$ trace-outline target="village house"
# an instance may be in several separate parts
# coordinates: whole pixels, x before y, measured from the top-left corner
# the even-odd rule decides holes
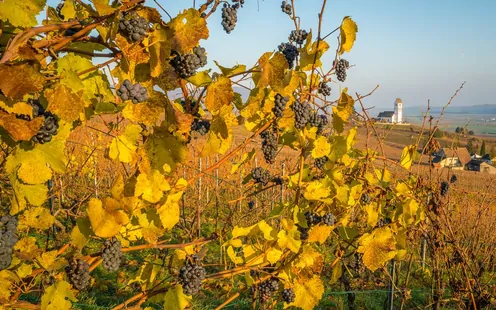
[[[440,150],[433,154],[434,158],[432,161],[432,165],[435,167],[442,167],[454,169],[463,170],[465,166],[472,160],[470,155],[467,149],[463,147],[453,149],[441,148]]]
[[[467,170],[471,171],[475,171],[493,174],[496,174],[496,167],[493,166],[483,160],[471,160],[466,166]]]
[[[394,111],[386,111],[380,112],[376,118],[376,121],[380,122],[389,123],[402,123],[404,122],[403,117],[402,105],[402,101],[400,98],[396,98],[395,102],[394,103]]]

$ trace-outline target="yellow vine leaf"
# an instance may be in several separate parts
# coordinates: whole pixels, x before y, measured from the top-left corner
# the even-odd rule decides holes
[[[48,190],[45,184],[29,185],[24,184],[19,180],[15,177],[10,179],[14,190],[14,195],[11,200],[12,206],[10,210],[10,214],[13,215],[18,213],[23,210],[27,207],[27,202],[34,206],[40,206],[46,201],[47,197]]]
[[[32,260],[39,255],[41,250],[39,248],[36,243],[36,238],[34,237],[25,237],[21,239],[15,244],[14,248],[16,255],[22,259],[28,260]]]
[[[314,309],[316,305],[320,302],[324,291],[324,286],[321,279],[318,275],[315,275],[311,278],[302,278],[298,279],[294,285],[295,299],[293,303],[283,305],[285,309],[292,306],[301,308],[304,310],[310,310]]]
[[[3,127],[15,141],[29,141],[38,131],[42,125],[43,121],[43,118],[37,118],[31,121],[27,121],[20,119],[16,118],[15,114],[9,114],[4,112],[0,110],[0,127]]]
[[[71,309],[72,305],[71,301],[72,302],[76,302],[77,300],[73,292],[70,288],[70,284],[64,281],[58,281],[47,288],[41,299],[41,310],[60,310]]]
[[[322,226],[315,226],[310,229],[308,233],[309,233],[308,242],[319,242],[320,244],[324,244],[329,236],[333,228],[332,226],[328,226],[324,225]]]
[[[182,197],[183,193],[184,192],[181,191],[173,193],[169,193],[167,197],[166,202],[158,209],[158,213],[161,221],[164,228],[168,230],[172,229],[179,221],[180,211],[179,205],[179,201]]]
[[[167,103],[167,99],[162,96],[157,94],[156,92],[152,92],[149,99],[145,102],[138,104],[127,104],[123,110],[122,113],[125,118],[138,123],[142,123],[149,126],[155,125],[164,115],[164,107]]]
[[[71,18],[75,18],[77,17],[75,5],[75,0],[67,0],[69,1],[65,1],[64,4],[60,13],[63,17],[67,19]]]
[[[221,76],[217,80],[210,84],[207,90],[205,100],[205,106],[213,116],[217,115],[223,106],[230,105],[234,97],[234,93],[231,80],[228,78]]]
[[[203,148],[201,154],[202,157],[218,153],[223,154],[229,149],[233,136],[233,132],[232,127],[237,125],[237,121],[236,117],[232,112],[232,106],[228,105],[221,108],[219,114],[215,116],[211,122],[211,125],[208,136],[208,139]]]
[[[97,236],[105,238],[111,237],[117,234],[123,225],[127,224],[129,220],[128,216],[123,211],[122,212],[120,202],[112,198],[106,198],[102,204],[102,201],[96,198],[92,198],[89,203],[87,212],[91,225],[92,229]]]
[[[22,265],[17,268],[16,273],[21,279],[26,277],[30,275],[31,275],[33,269],[31,265],[23,263]]]
[[[245,163],[250,161],[254,156],[256,151],[255,152],[255,148],[253,148],[252,151],[248,152],[249,153],[244,153],[240,161],[232,165],[231,170],[231,174],[233,174]]]
[[[168,23],[173,31],[174,36],[172,42],[172,47],[175,51],[182,52],[189,52],[194,47],[198,45],[200,39],[207,39],[209,36],[209,31],[206,24],[206,19],[201,17],[199,11],[193,8],[190,8],[177,16]]]
[[[310,71],[314,65],[315,60],[315,68],[321,67],[322,63],[321,58],[325,52],[329,49],[329,44],[322,40],[311,43],[312,39],[311,31],[307,37],[306,42],[304,48],[300,48],[300,69],[303,71]]]
[[[149,47],[150,57],[150,73],[152,77],[158,77],[163,71],[164,66],[168,63],[168,59],[170,58],[171,50],[171,42],[172,32],[170,28],[157,25],[154,30],[149,36],[149,42],[151,42]]]
[[[192,299],[192,297],[184,294],[182,286],[178,284],[173,288],[167,291],[166,295],[165,296],[164,306],[163,310],[182,310],[189,306]]]
[[[269,241],[276,239],[274,237],[275,232],[273,228],[268,224],[267,224],[265,220],[263,220],[258,223],[258,227],[263,234],[264,238]]]
[[[343,54],[344,52],[348,52],[351,50],[354,43],[356,39],[356,33],[358,32],[358,28],[356,23],[348,16],[346,16],[343,20],[341,25],[340,28],[340,34],[341,40],[339,54]]]
[[[340,99],[339,99],[337,107],[335,106],[332,107],[333,113],[333,127],[338,133],[342,133],[344,129],[344,124],[348,122],[348,120],[353,113],[354,101],[351,96],[347,94],[347,87],[341,93]]]
[[[109,4],[109,0],[92,0],[93,4],[98,12],[101,16],[104,15],[111,14],[115,9],[116,8],[112,8]]]
[[[293,253],[298,253],[302,242],[299,239],[300,234],[293,222],[285,219],[283,219],[282,222],[283,230],[279,231],[278,236],[277,234],[278,239],[277,241],[280,248],[282,249],[289,248]]]
[[[85,103],[82,99],[83,91],[75,93],[69,88],[59,83],[54,89],[47,89],[44,93],[46,98],[49,103],[48,110],[52,112],[58,116],[63,120],[67,122],[72,122],[81,118],[84,120],[84,113]]]
[[[139,167],[141,172],[149,172],[154,168],[162,173],[171,172],[176,169],[177,164],[184,162],[187,157],[187,148],[184,143],[183,143],[175,137],[168,134],[160,132],[148,137],[148,138],[144,146],[138,150],[142,160]]]
[[[51,251],[43,253],[39,256],[37,258],[38,263],[45,269],[47,270],[51,270],[53,265],[54,265],[57,258],[57,250],[52,250],[54,251]]]
[[[246,71],[246,65],[236,65],[230,68],[221,66],[218,62],[214,60],[214,62],[221,71],[224,76],[229,76],[241,73]]]
[[[162,268],[160,264],[164,263],[161,259],[157,259],[157,260],[149,262],[142,265],[137,273],[135,278],[128,281],[128,285],[136,282],[142,285],[143,289],[147,289],[147,287],[153,283],[161,268]]]
[[[375,203],[367,204],[365,207],[365,209],[367,213],[367,224],[372,227],[374,227],[377,223],[379,215],[377,208],[377,204],[374,202]]]
[[[314,148],[313,148],[311,153],[313,158],[318,158],[326,156],[330,153],[331,149],[331,145],[330,144],[324,136],[320,136],[314,143]]]
[[[92,233],[91,228],[90,229],[91,224],[88,218],[79,218],[76,223],[78,224],[73,228],[73,229],[71,233],[71,244],[81,249],[87,244]]]
[[[9,270],[4,270],[0,271],[0,301],[7,301],[11,294],[15,288],[15,286],[11,284],[19,282],[18,276],[16,274]]]
[[[35,207],[27,210],[20,216],[19,224],[21,227],[32,228],[40,230],[45,230],[49,228],[53,225],[55,221],[55,217],[51,214],[49,210],[43,207]]]
[[[258,62],[261,72],[253,73],[253,79],[257,87],[263,88],[269,85],[276,91],[283,89],[284,72],[288,67],[288,63],[284,56],[280,53],[276,53],[266,52],[259,58]]]
[[[318,181],[313,181],[309,183],[305,190],[304,195],[305,199],[310,200],[325,201],[330,196],[331,192],[329,186],[324,185],[321,181],[317,180]]]
[[[234,264],[238,265],[243,263],[243,258],[235,255],[237,254],[234,252],[234,248],[231,246],[229,246],[227,250],[227,253],[229,257]]]
[[[390,228],[388,227],[381,227],[383,228],[376,229],[371,233],[364,234],[359,240],[360,245],[357,251],[363,254],[363,262],[372,272],[379,268],[384,266],[386,262],[395,257],[396,253],[396,241]]]
[[[13,26],[20,27],[29,27],[36,26],[37,24],[36,16],[42,11],[46,4],[46,0],[28,0],[24,1],[14,0],[5,0],[0,3],[0,20],[8,20]]]
[[[322,255],[310,245],[305,245],[302,250],[300,254],[295,261],[294,260],[293,266],[300,269],[310,268],[317,264],[320,264],[323,260]]]
[[[119,159],[121,162],[128,163],[132,162],[136,155],[136,150],[139,137],[142,130],[141,126],[137,125],[130,125],[125,128],[125,133],[113,139],[110,145],[109,151],[109,155],[111,159]]]
[[[232,232],[232,239],[235,239],[241,236],[246,236],[250,234],[257,226],[257,224],[247,227],[240,227],[236,225],[233,229]]]
[[[416,158],[418,154],[417,150],[417,146],[414,144],[412,145],[406,146],[403,150],[401,155],[400,164],[406,169],[410,169],[411,166],[413,162]]]
[[[272,264],[274,264],[279,261],[283,253],[282,251],[274,247],[271,247],[265,254],[266,260]]]
[[[135,189],[135,196],[140,197],[142,194],[142,199],[152,203],[158,202],[162,198],[163,192],[171,190],[171,188],[168,182],[162,174],[157,170],[152,170],[151,174],[149,175],[141,173],[137,178],[137,181]]]
[[[159,238],[164,235],[164,229],[161,228],[161,221],[156,209],[151,209],[144,213],[139,215],[138,219],[139,225],[141,228],[141,235],[147,242],[152,244],[157,242]],[[139,230],[135,232],[137,240],[140,236],[139,235]]]

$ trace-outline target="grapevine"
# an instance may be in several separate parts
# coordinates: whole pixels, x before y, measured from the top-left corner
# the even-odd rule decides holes
[[[118,270],[120,266],[122,257],[121,244],[117,239],[113,238],[105,240],[104,244],[104,248],[102,252],[103,266],[107,271],[114,272]]]
[[[205,278],[206,274],[205,270],[199,263],[196,259],[192,258],[191,260],[187,260],[186,264],[180,269],[179,278],[179,283],[182,285],[184,293],[187,295],[195,295],[200,291],[202,286],[202,282]]]
[[[66,267],[66,272],[70,282],[74,287],[76,289],[80,291],[84,290],[89,286],[90,282],[90,278],[89,265],[87,262],[80,259],[70,260],[69,266]]]

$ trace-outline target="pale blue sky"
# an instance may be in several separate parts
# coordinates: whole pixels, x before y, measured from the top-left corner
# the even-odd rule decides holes
[[[357,22],[359,29],[356,43],[352,51],[343,56],[356,66],[348,72],[348,80],[341,86],[348,87],[352,92],[367,93],[380,83],[380,88],[364,103],[368,106],[390,107],[396,97],[401,97],[405,105],[416,106],[426,104],[428,97],[433,105],[443,105],[464,80],[467,84],[453,105],[496,104],[492,92],[496,85],[496,0],[469,1],[463,0],[418,0],[414,1],[398,0],[357,0],[353,1],[329,0],[324,14],[323,32],[329,32],[339,25],[344,16],[349,15]],[[237,62],[252,65],[263,52],[276,50],[278,44],[285,41],[294,24],[280,9],[280,0],[245,0],[246,4],[238,13],[238,24],[235,30],[229,35],[224,32],[220,23],[220,9],[209,18],[210,38],[200,43],[207,49],[211,68],[214,60],[225,66],[233,65]],[[302,22],[301,28],[317,30],[317,16],[321,6],[321,0],[296,0],[296,11]],[[173,16],[193,4],[193,0],[160,1],[160,4]],[[326,67],[330,67],[333,57],[330,51],[324,61]],[[328,37],[332,52],[336,47],[335,37]],[[154,1],[147,0],[146,5],[157,7]],[[339,89],[339,85],[332,85],[334,91]],[[57,1],[49,0],[49,4],[56,5]],[[204,2],[196,0],[197,7]]]

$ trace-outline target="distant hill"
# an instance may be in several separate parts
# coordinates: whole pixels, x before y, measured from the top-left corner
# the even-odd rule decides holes
[[[496,114],[496,104],[483,104],[485,105],[463,106],[449,106],[444,113],[449,114]],[[419,111],[424,112],[428,109],[426,106],[409,106],[404,108],[404,114],[407,115],[419,114]],[[431,107],[431,114],[438,114],[442,111],[442,107],[435,106],[437,107]]]

